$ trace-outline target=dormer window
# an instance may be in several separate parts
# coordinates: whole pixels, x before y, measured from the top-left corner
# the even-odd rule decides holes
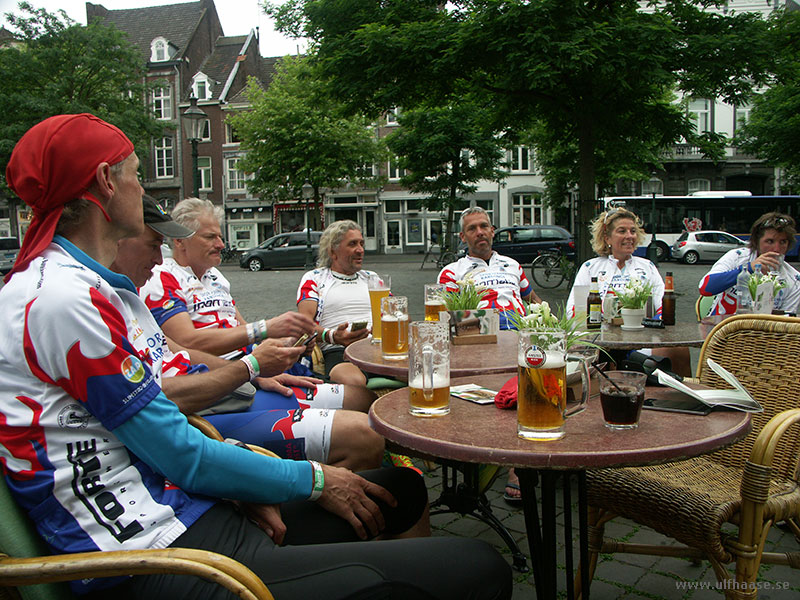
[[[166,39],[162,37],[156,37],[151,42],[151,53],[150,62],[163,62],[169,60],[168,43]]]
[[[206,100],[211,98],[212,94],[212,89],[210,80],[205,74],[199,73],[194,77],[192,87],[194,96],[199,100]]]

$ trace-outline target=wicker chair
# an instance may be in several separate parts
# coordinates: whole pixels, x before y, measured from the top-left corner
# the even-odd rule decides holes
[[[272,600],[273,596],[259,578],[249,568],[226,556],[198,549],[172,548],[160,550],[102,551],[73,554],[52,555],[38,534],[29,518],[13,499],[4,478],[0,477],[0,599],[45,600],[72,600],[74,596],[66,583],[55,583],[90,577],[104,577],[161,573],[172,573],[198,576],[221,585],[240,598],[248,600]],[[198,417],[191,417],[190,421],[211,437],[220,438],[219,434],[206,422]]]
[[[752,414],[752,431],[743,441],[711,454],[676,463],[645,467],[597,470],[587,473],[590,535],[589,577],[593,577],[599,553],[623,552],[710,560],[719,582],[730,580],[725,585],[727,598],[755,598],[758,590],[743,584],[755,581],[761,563],[775,563],[800,568],[800,553],[763,553],[767,532],[774,523],[785,521],[796,535],[800,535],[800,491],[797,472],[800,428],[791,426],[800,422],[800,320],[800,319],[767,315],[738,315],[725,320],[712,330],[701,351],[697,375],[701,383],[720,388],[729,387],[706,366],[705,359],[712,358],[735,375],[764,408],[764,413]],[[628,518],[673,538],[686,546],[663,546],[623,543],[603,538],[604,524],[616,516]],[[738,538],[720,531],[725,523],[738,527]],[[725,565],[736,562],[735,574],[731,575]]]

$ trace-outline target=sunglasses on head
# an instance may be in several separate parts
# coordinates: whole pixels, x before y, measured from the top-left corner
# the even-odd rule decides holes
[[[770,228],[780,228],[789,226],[792,223],[790,219],[783,217],[772,217],[764,222],[761,227],[765,229]]]
[[[628,214],[627,210],[623,208],[614,208],[607,211],[604,216],[603,221],[604,225],[608,224],[609,220],[612,218],[617,218],[618,215],[621,214],[624,216]]]

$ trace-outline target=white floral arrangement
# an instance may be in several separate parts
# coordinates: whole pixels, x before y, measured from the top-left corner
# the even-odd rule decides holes
[[[651,296],[653,287],[651,283],[643,278],[631,277],[625,286],[615,291],[618,298],[618,303],[621,308],[634,309],[640,309],[644,308],[649,297]]]
[[[773,295],[777,295],[780,290],[786,287],[786,282],[780,275],[779,271],[772,271],[760,274],[756,272],[751,275],[748,281],[748,286],[752,299],[757,301],[757,291],[759,286],[764,283],[770,282],[772,283]]]
[[[585,337],[597,333],[592,331],[582,330],[584,319],[579,316],[568,317],[564,309],[560,315],[553,312],[548,302],[544,301],[538,304],[529,304],[526,309],[527,314],[523,315],[515,312],[508,313],[508,319],[517,330],[532,330],[536,331],[557,330],[565,332],[566,336],[566,346],[568,350],[572,347],[578,345],[598,347],[594,344],[581,340]]]

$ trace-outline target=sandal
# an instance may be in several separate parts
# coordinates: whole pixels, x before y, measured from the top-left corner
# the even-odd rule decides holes
[[[522,502],[521,494],[515,496],[508,493],[508,491],[504,491],[503,498],[508,504],[517,505]],[[507,482],[505,486],[506,490],[511,489],[520,491],[520,487],[518,483]]]

